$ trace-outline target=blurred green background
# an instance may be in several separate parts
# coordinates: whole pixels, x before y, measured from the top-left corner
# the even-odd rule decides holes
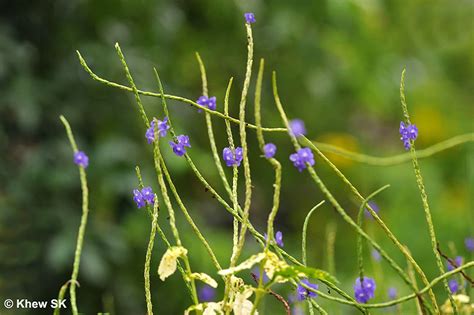
[[[134,167],[140,164],[146,184],[158,190],[150,152],[132,94],[101,85],[90,78],[80,66],[75,51],[79,49],[94,71],[107,79],[127,84],[113,44],[119,41],[140,89],[157,91],[152,66],[159,70],[166,92],[196,100],[201,93],[200,73],[193,53],[198,50],[207,66],[210,94],[217,96],[220,112],[227,81],[234,76],[234,88],[231,94],[231,114],[236,118],[246,59],[246,42],[243,12],[254,11],[258,22],[253,25],[255,45],[255,72],[258,59],[264,56],[266,63],[262,101],[264,126],[282,126],[271,95],[270,70],[278,70],[280,95],[290,117],[304,118],[311,139],[335,144],[353,151],[382,156],[404,153],[397,126],[402,118],[398,90],[401,70],[407,68],[406,91],[413,122],[419,127],[418,149],[453,136],[473,131],[474,76],[474,3],[468,0],[450,1],[437,0],[231,1],[125,1],[49,0],[41,1],[3,1],[0,5],[0,298],[47,300],[56,297],[60,286],[69,279],[81,211],[80,181],[66,136],[58,117],[62,113],[69,119],[81,149],[89,155],[90,212],[79,275],[78,304],[83,313],[145,314],[143,267],[150,226],[147,214],[133,205],[131,190],[137,186]],[[384,184],[392,186],[375,198],[382,217],[432,279],[437,272],[411,163],[388,167],[368,166],[329,156],[366,196]],[[420,161],[439,241],[449,254],[469,255],[463,246],[464,238],[473,234],[473,144],[465,144]],[[291,144],[285,134],[268,134],[266,139],[279,145],[277,156],[283,164],[282,201],[274,227],[284,233],[285,249],[300,258],[301,226],[308,210],[324,198],[306,173],[299,173],[290,163]],[[184,202],[225,266],[231,249],[231,217],[199,184],[183,159],[175,157],[166,146],[164,154]],[[355,234],[327,202],[310,221],[308,240],[309,265],[327,269],[326,232],[331,223],[336,227],[335,268],[342,287],[351,293],[357,272]],[[168,102],[177,132],[190,134],[192,148],[188,151],[208,180],[225,193],[211,158],[203,114],[183,103]],[[254,131],[248,131],[254,190],[251,219],[262,232],[271,206],[273,173],[271,166],[259,157]],[[191,303],[178,274],[161,283],[155,271],[165,247],[157,237],[152,265],[152,294],[158,314],[180,314]],[[370,249],[366,249],[368,274],[378,282],[375,301],[387,301],[387,288],[394,285],[402,295],[410,291],[385,263],[370,262]],[[194,270],[217,274],[177,208],[178,224]],[[348,189],[319,158],[316,166],[323,180],[354,219],[359,205]],[[407,263],[373,221],[367,221],[366,228],[403,267]],[[143,98],[148,114],[162,118],[159,99]],[[213,119],[219,149],[227,146],[223,122]],[[265,300],[265,314],[283,314],[281,306],[270,297]],[[320,302],[332,313],[356,313],[350,308]],[[249,238],[246,255],[257,251],[256,243]],[[440,304],[447,298],[439,285],[435,288]],[[253,96],[248,101],[249,121],[253,121]],[[275,290],[286,296],[293,292],[282,285]],[[414,311],[412,301],[401,310],[406,315]],[[168,233],[165,214],[159,220]],[[255,75],[250,93],[254,91]]]

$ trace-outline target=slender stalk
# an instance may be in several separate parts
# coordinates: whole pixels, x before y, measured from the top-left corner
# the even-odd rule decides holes
[[[310,218],[314,211],[316,210],[326,202],[323,200],[313,207],[308,213],[305,218],[302,231],[302,245],[301,243],[302,249],[302,261],[304,265],[307,265],[306,243],[307,235],[307,228],[309,221]]]
[[[70,282],[70,295],[72,312],[74,315],[78,314],[78,311],[76,299],[76,287],[78,274],[79,272],[80,260],[87,221],[89,210],[88,201],[88,194],[87,179],[85,170],[82,166],[78,166],[80,176],[82,196],[82,215],[77,238],[76,247],[74,258],[73,269]],[[78,150],[77,145],[74,138],[72,131],[68,122],[65,117],[61,115],[60,119],[64,125],[73,151],[75,154]]]
[[[273,185],[274,189],[272,208],[267,220],[267,236],[265,248],[267,252],[272,241],[275,245],[274,234],[274,221],[279,208],[281,185],[281,165],[276,158],[271,158],[267,159],[274,169],[275,173],[275,181]],[[262,153],[265,154],[264,149],[265,142],[263,133],[261,127],[261,89],[263,77],[264,64],[264,60],[261,58],[257,79],[254,102],[255,110],[255,118],[257,129],[257,139]],[[257,310],[260,301],[264,292],[263,289],[264,260],[260,264],[260,278],[258,284],[258,288],[253,305],[252,314]]]
[[[362,221],[365,207],[368,201],[381,192],[387,188],[391,186],[389,185],[385,185],[374,192],[367,197],[362,203],[359,209],[358,216],[357,224],[362,228]],[[357,251],[359,267],[359,272],[361,283],[362,283],[364,278],[363,257],[363,253],[362,238],[360,234],[358,234],[357,237]]]
[[[153,210],[153,217],[151,227],[150,237],[147,249],[144,270],[145,293],[147,308],[147,314],[152,315],[153,313],[153,309],[151,296],[150,285],[150,267],[151,259],[157,227],[158,213],[158,209],[159,205],[158,198],[155,194],[155,200]]]
[[[246,71],[241,97],[239,108],[239,132],[243,156],[244,179],[245,185],[245,194],[243,214],[244,223],[248,221],[251,203],[252,189],[250,166],[248,156],[248,151],[246,135],[246,128],[245,115],[246,101],[252,72],[253,56],[253,44],[252,29],[250,23],[246,23],[247,38],[248,44],[248,51]],[[242,224],[237,249],[236,255],[233,256],[235,262],[236,262],[244,246],[247,227],[247,223]]]
[[[432,218],[427,195],[425,188],[420,166],[419,166],[416,153],[414,142],[412,139],[410,142],[410,148],[415,175],[417,184],[420,191],[421,197],[429,232],[431,243],[432,248],[440,274],[443,274],[444,270],[444,266],[439,253],[437,249],[437,239],[432,220]],[[404,69],[401,76],[400,91],[401,104],[406,123],[411,124],[407,105],[405,97],[404,86],[405,73],[405,69]],[[458,314],[456,305],[448,285],[447,280],[444,280],[443,282],[445,290],[450,300],[453,310],[454,314]]]
[[[187,276],[179,261],[177,261],[177,267],[187,288],[191,298],[192,300],[192,288],[187,280]],[[165,234],[157,222],[157,233],[158,233],[165,244],[168,249],[172,246]],[[140,169],[137,165],[136,168],[135,168],[140,190],[143,189],[144,186],[141,174]],[[148,213],[151,219],[153,220],[153,212],[151,209],[150,205],[147,204],[146,207]],[[155,198],[157,197],[156,195]]]
[[[71,283],[71,280],[68,280],[67,282],[62,285],[59,292],[57,301],[60,302],[63,300],[67,290],[68,285]],[[54,311],[53,315],[59,315],[60,313],[60,304],[58,303]],[[76,280],[76,285],[79,286],[80,286],[78,282]]]

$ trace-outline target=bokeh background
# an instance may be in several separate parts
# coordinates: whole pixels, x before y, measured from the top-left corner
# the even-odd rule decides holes
[[[398,125],[402,117],[398,92],[401,70],[407,67],[406,91],[412,119],[421,130],[416,147],[423,148],[450,137],[473,131],[474,75],[473,1],[413,0],[232,1],[190,0],[162,1],[127,1],[48,0],[42,1],[3,1],[0,5],[0,298],[47,300],[56,297],[60,286],[70,278],[75,241],[81,213],[81,196],[79,179],[65,132],[58,118],[61,113],[69,119],[81,149],[89,154],[90,213],[80,269],[78,297],[79,308],[83,313],[145,314],[143,267],[150,226],[149,217],[132,203],[131,191],[137,184],[133,167],[140,164],[146,184],[158,189],[152,166],[152,157],[132,94],[101,85],[90,78],[80,66],[75,51],[79,49],[94,71],[112,81],[127,84],[113,44],[119,41],[139,88],[156,91],[152,67],[158,67],[166,92],[197,100],[202,86],[194,52],[198,50],[207,66],[210,94],[218,97],[218,110],[222,110],[224,90],[231,75],[236,80],[231,95],[231,114],[236,116],[245,67],[246,42],[243,12],[254,11],[257,19],[254,29],[256,61],[263,56],[266,62],[263,92],[263,119],[266,126],[282,126],[271,95],[270,70],[278,70],[280,95],[290,117],[304,118],[311,139],[335,144],[353,151],[384,157],[405,152],[398,136]],[[388,183],[392,186],[375,198],[382,217],[432,279],[437,272],[411,163],[387,167],[368,166],[329,156],[365,195]],[[450,255],[468,256],[463,240],[473,233],[473,144],[465,144],[420,161],[440,243]],[[266,139],[277,144],[283,167],[282,204],[274,225],[284,233],[285,250],[300,258],[301,226],[308,210],[324,198],[306,173],[298,173],[287,158],[292,150],[286,134],[270,134]],[[231,217],[200,185],[184,161],[163,148],[170,170],[188,208],[224,265],[231,251]],[[329,227],[336,229],[335,274],[349,293],[357,273],[355,233],[327,203],[310,221],[308,240],[309,264],[314,267],[327,268],[326,235]],[[209,181],[225,193],[211,158],[203,114],[184,104],[170,101],[171,114],[178,132],[191,135],[190,154]],[[157,237],[152,265],[152,291],[156,312],[163,314],[180,314],[191,303],[178,274],[161,283],[155,271],[165,247]],[[249,135],[254,191],[251,219],[262,232],[271,205],[273,170],[258,152],[253,130]],[[378,282],[375,301],[386,301],[388,287],[395,286],[402,295],[409,290],[384,262],[374,262],[366,246],[367,272]],[[177,208],[177,221],[194,270],[216,275],[207,257]],[[320,175],[353,219],[360,204],[323,161],[316,159]],[[405,261],[373,221],[368,220],[365,227],[399,263],[405,267]],[[143,98],[149,116],[162,117],[159,99]],[[223,122],[213,119],[219,148],[227,146]],[[283,314],[281,305],[267,297],[263,314]],[[331,313],[356,313],[349,308],[320,302]],[[415,311],[413,301],[397,311],[409,314]],[[256,253],[257,245],[249,239],[245,254]],[[440,285],[434,289],[441,304],[446,298]],[[282,285],[275,290],[286,296],[294,292]],[[253,98],[249,99],[249,120],[253,122]],[[169,232],[164,214],[159,223]]]

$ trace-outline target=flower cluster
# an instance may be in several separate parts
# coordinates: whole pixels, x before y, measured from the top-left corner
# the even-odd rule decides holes
[[[382,257],[381,256],[380,252],[378,250],[374,249],[373,249],[371,253],[371,255],[374,261],[379,262],[380,262]]]
[[[474,252],[474,239],[473,237],[469,237],[465,239],[465,246],[468,251],[473,252]]]
[[[410,124],[404,125],[406,124],[402,121],[400,124],[399,133],[400,131],[401,138],[400,138],[404,144],[405,150],[409,150],[411,146],[410,143],[411,140],[415,140],[417,138],[418,134],[418,129],[415,124]]]
[[[149,187],[144,187],[141,191],[137,189],[133,189],[133,199],[136,204],[138,208],[141,208],[148,204],[152,205],[154,202],[155,196],[152,190],[152,188],[148,186]]]
[[[396,299],[398,294],[397,293],[397,289],[394,287],[390,287],[388,290],[388,296],[391,300]]]
[[[155,141],[155,128],[158,128],[158,133],[160,137],[164,137],[167,135],[167,131],[171,128],[170,127],[168,123],[168,117],[164,117],[163,121],[155,119],[153,119],[150,125],[145,134],[145,136],[149,144],[150,144]]]
[[[244,15],[246,22],[246,23],[251,24],[256,22],[255,16],[254,13],[252,13],[248,12],[250,13],[245,13]]]
[[[209,97],[202,95],[204,96],[200,96],[196,102],[197,104],[201,106],[206,107],[211,110],[216,110],[216,98],[215,96],[208,98]],[[201,111],[200,109],[199,112]]]
[[[289,159],[293,162],[294,165],[299,171],[300,172],[307,167],[307,163],[312,166],[315,164],[314,156],[310,148],[305,147],[300,149],[295,153],[291,154]]]
[[[300,119],[294,119],[290,121],[289,122],[289,131],[290,135],[297,137],[298,137],[302,136],[306,134],[306,130],[304,122]]]
[[[281,231],[277,231],[275,234],[275,241],[278,246],[283,247],[284,247],[283,238],[283,233]],[[267,235],[265,232],[264,237],[267,242],[268,235],[267,237]]]
[[[303,279],[297,287],[298,300],[302,301],[309,297],[309,298],[313,298],[317,297],[317,293],[309,290],[305,288],[302,284],[303,284],[315,290],[317,290],[319,286],[316,284],[311,283],[308,279]]]
[[[75,164],[84,168],[87,168],[89,161],[88,156],[82,151],[76,151],[74,155],[74,162]]]
[[[452,294],[458,293],[457,292],[459,289],[459,284],[457,280],[455,279],[451,279],[448,283],[449,288]]]
[[[206,284],[199,288],[198,295],[200,301],[205,302],[213,301],[216,295],[216,289]]]
[[[233,150],[229,147],[227,147],[223,149],[223,159],[228,167],[239,166],[240,166],[241,162],[243,158],[243,151],[241,147],[238,147]]]
[[[362,303],[366,303],[371,299],[374,297],[374,293],[376,288],[376,284],[374,279],[366,277],[363,277],[363,282],[359,276],[356,280],[354,287],[354,295],[357,302]]]
[[[176,137],[176,142],[174,141],[170,141],[169,143],[174,153],[178,156],[183,156],[186,152],[186,147],[191,147],[189,140],[189,137],[185,135],[180,135]]]
[[[268,144],[265,144],[263,149],[265,157],[268,159],[273,158],[276,153],[277,148],[275,144],[271,143],[266,143]]]
[[[461,256],[457,256],[456,258],[455,256],[454,262],[456,265],[457,266],[453,266],[448,260],[447,266],[447,270],[450,271],[462,265],[463,263],[463,257]]]

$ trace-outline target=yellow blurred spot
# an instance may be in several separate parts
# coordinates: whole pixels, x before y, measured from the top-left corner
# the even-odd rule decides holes
[[[327,133],[318,138],[317,142],[322,142],[336,146],[344,149],[349,151],[356,152],[358,151],[358,144],[357,139],[352,136],[348,134],[342,133]],[[336,154],[327,152],[329,153],[325,153],[325,154],[329,160],[339,167],[348,167],[352,165],[353,161]]]
[[[419,130],[419,135],[416,141],[421,144],[426,145],[434,143],[444,139],[445,137],[446,124],[444,123],[440,113],[433,106],[425,105],[420,106],[416,106],[411,119],[412,123],[416,124]]]

